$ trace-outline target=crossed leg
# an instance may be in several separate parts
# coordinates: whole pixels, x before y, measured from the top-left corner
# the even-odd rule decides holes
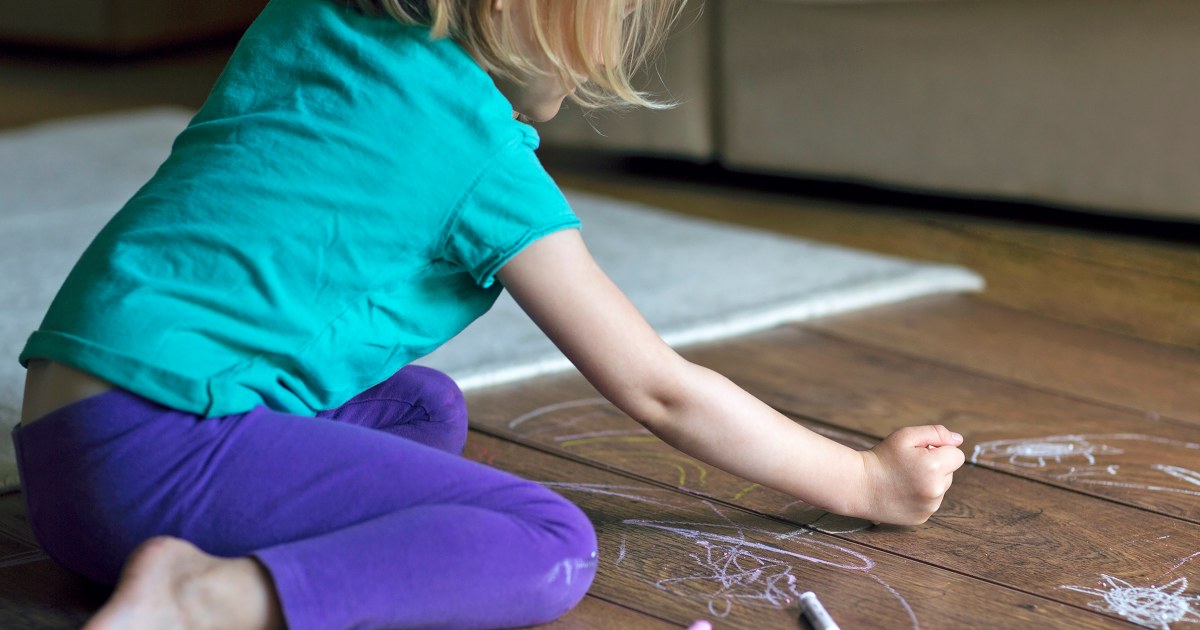
[[[284,623],[293,628],[449,626],[468,628],[530,625],[551,620],[573,606],[585,593],[595,572],[595,536],[585,516],[570,503],[542,486],[455,456],[462,447],[466,426],[460,395],[444,387],[449,380],[435,372],[410,368],[333,411],[305,419],[260,408],[243,415],[205,419],[164,409],[126,394],[88,412],[142,416],[141,422],[101,430],[90,453],[108,451],[120,457],[86,457],[86,479],[115,479],[117,487],[92,488],[87,502],[127,507],[96,514],[66,514],[77,526],[110,535],[82,551],[45,530],[46,550],[69,567],[102,580],[115,575],[114,560],[130,557],[116,593],[89,628],[137,627],[136,613],[164,609],[192,626],[267,627]],[[197,609],[237,616],[226,619],[200,618]],[[144,627],[162,627],[160,619],[146,621]]]

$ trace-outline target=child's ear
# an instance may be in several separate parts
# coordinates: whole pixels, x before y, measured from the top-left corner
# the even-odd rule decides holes
[[[493,11],[498,12],[503,11],[503,0],[492,0],[492,5]]]

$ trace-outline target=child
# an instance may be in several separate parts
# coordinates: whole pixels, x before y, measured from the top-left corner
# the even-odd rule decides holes
[[[578,232],[578,221],[534,155],[537,134],[521,120],[549,120],[568,96],[585,105],[656,105],[630,87],[629,75],[648,55],[678,11],[678,0],[361,0],[357,8],[327,0],[273,0],[245,35],[205,105],[175,142],[170,158],[99,235],[81,258],[20,357],[28,372],[22,420],[14,435],[30,521],[45,552],[74,572],[118,588],[87,628],[201,628],[494,627],[538,624],[558,616],[582,599],[596,571],[596,539],[587,517],[563,498],[531,482],[458,457],[467,433],[463,397],[444,374],[407,364],[445,342],[491,306],[503,286],[607,399],[678,449],[745,478],[841,514],[900,524],[922,523],[936,510],[963,458],[960,437],[939,426],[904,429],[860,454],[807,431],[714,373],[687,362],[665,345],[591,259]]]

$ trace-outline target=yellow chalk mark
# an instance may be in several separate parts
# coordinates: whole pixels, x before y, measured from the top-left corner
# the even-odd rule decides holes
[[[694,460],[686,456],[667,453],[656,453],[655,456],[678,461],[691,466],[697,470],[699,474],[699,483],[696,485],[704,485],[706,481],[707,469],[702,466]],[[686,477],[683,466],[679,464],[673,464],[681,473],[678,485],[682,486],[685,485]]]
[[[734,501],[740,500],[744,495],[756,488],[760,487],[760,485],[756,483],[753,483],[741,490],[732,497]]]
[[[678,485],[683,486],[686,480],[686,472],[682,465],[678,464],[672,464],[679,474]]]
[[[679,474],[679,480],[678,485],[684,486],[687,479],[687,472],[684,465],[694,467],[700,477],[697,485],[705,485],[708,470],[695,460],[684,455],[671,453],[664,453],[651,451],[639,454],[645,458],[661,458],[678,462],[670,464]],[[602,436],[563,441],[559,444],[565,448],[584,444],[607,443],[621,442],[626,443],[663,443],[658,438],[651,435],[639,435],[635,436]]]

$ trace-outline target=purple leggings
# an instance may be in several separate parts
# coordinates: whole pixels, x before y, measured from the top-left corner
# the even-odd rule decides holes
[[[129,553],[146,538],[164,534],[185,538],[209,553],[226,557],[255,556],[272,575],[289,628],[504,627],[540,624],[563,614],[584,596],[596,572],[596,538],[589,520],[578,508],[545,487],[460,457],[468,429],[462,396],[449,377],[427,368],[410,366],[338,408],[308,419],[259,407],[246,413],[208,419],[167,408],[118,389],[69,405],[13,433],[30,521],[44,551],[67,568],[97,582],[114,584]]]

